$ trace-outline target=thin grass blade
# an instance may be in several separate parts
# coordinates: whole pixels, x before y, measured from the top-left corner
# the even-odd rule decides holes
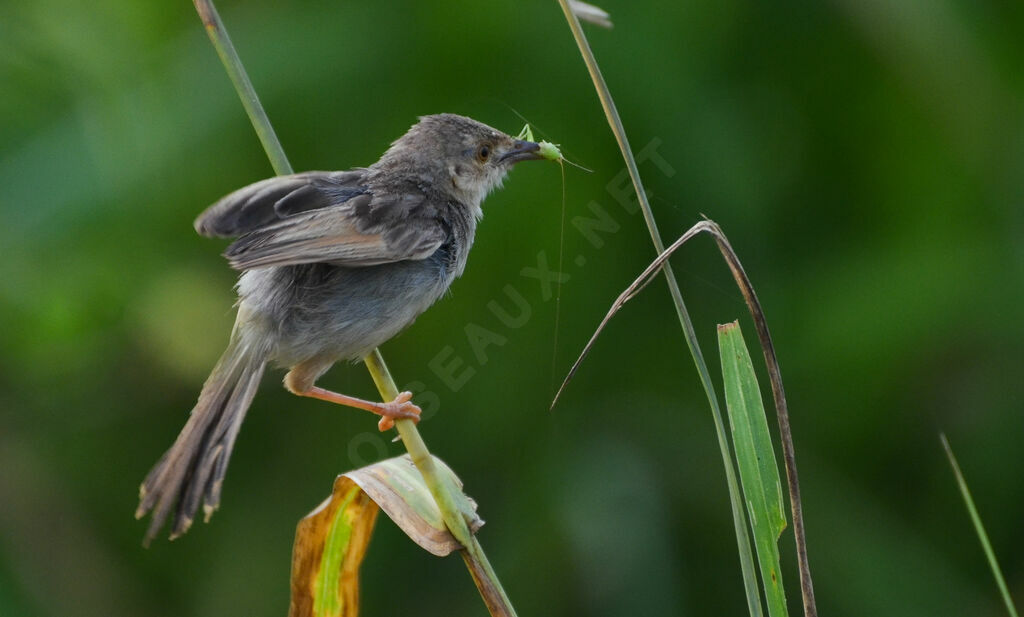
[[[946,437],[945,434],[940,434],[940,439],[948,459],[955,475],[958,486],[980,542],[989,564],[1008,613],[1012,617],[1019,617],[997,560],[965,479]]]

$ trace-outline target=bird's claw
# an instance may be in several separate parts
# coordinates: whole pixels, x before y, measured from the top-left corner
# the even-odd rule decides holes
[[[402,392],[392,401],[382,404],[380,415],[382,416],[378,423],[378,427],[380,431],[387,431],[394,427],[394,423],[396,419],[409,419],[416,423],[420,420],[421,408],[411,402],[412,392]]]

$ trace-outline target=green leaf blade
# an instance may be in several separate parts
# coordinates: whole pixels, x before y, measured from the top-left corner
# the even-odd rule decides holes
[[[737,322],[719,326],[718,332],[727,407],[739,473],[752,529],[768,611],[771,617],[784,617],[788,615],[781,575],[778,540],[787,524],[780,477],[759,387],[750,357]]]

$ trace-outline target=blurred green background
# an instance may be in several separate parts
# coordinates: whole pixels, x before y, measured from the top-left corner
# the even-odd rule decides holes
[[[653,143],[674,174],[642,162],[663,235],[671,241],[705,214],[722,224],[757,287],[775,337],[790,402],[819,608],[823,615],[1001,615],[1002,607],[936,436],[946,430],[968,477],[1012,591],[1024,599],[1024,477],[1021,470],[1024,327],[1024,4],[957,0],[636,3],[607,0],[615,29],[587,28],[636,150]],[[287,609],[291,543],[296,521],[328,495],[335,474],[403,450],[374,433],[374,418],[287,394],[270,371],[238,441],[219,514],[178,541],[140,548],[144,525],[132,518],[139,481],[177,434],[232,325],[234,274],[218,255],[227,243],[198,238],[190,226],[195,215],[225,193],[273,173],[189,2],[5,0],[0,13],[0,616],[283,615]],[[447,297],[383,350],[400,385],[416,389],[429,417],[420,427],[430,447],[459,473],[488,523],[480,537],[521,615],[742,615],[746,612],[725,484],[713,424],[661,280],[615,318],[554,413],[546,411],[555,386],[619,291],[654,257],[644,224],[615,201],[623,166],[578,53],[555,2],[221,2],[220,10],[296,170],[368,165],[421,114],[456,111],[515,134],[526,119],[593,173],[565,169],[564,284],[558,297],[521,272],[541,260],[558,269],[563,183],[557,165],[524,164],[488,202],[467,272]],[[486,613],[459,559],[429,557],[382,517],[363,571],[364,615],[482,615]],[[753,342],[745,307],[709,239],[686,248],[672,261],[716,374],[715,324],[739,318]],[[619,226],[596,247],[571,223],[595,201]],[[321,383],[357,396],[377,396],[363,367],[338,366]],[[525,298],[530,315],[513,329],[497,319],[488,303],[516,312],[506,287]],[[474,372],[456,392],[429,365],[439,357]],[[790,531],[782,539],[791,610],[800,611]],[[483,328],[498,340],[477,355],[466,336]]]

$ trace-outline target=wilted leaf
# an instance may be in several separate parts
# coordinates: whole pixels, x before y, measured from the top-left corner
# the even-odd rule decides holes
[[[293,548],[290,617],[355,617],[358,613],[358,569],[365,555],[378,512],[381,508],[413,541],[432,554],[444,556],[462,547],[445,527],[441,514],[422,477],[409,457],[406,455],[386,460],[342,475],[335,479],[332,496],[299,522]],[[460,509],[467,518],[474,533],[483,523],[475,513],[475,504],[461,492],[462,483],[441,459],[433,458],[443,480],[457,489],[452,492],[461,497]]]
[[[336,478],[333,495],[300,522],[297,529],[292,560],[290,617],[341,617],[353,617],[358,614],[358,570],[366,551],[379,508],[354,482],[344,476]]]
[[[610,19],[609,13],[594,5],[578,0],[570,0],[569,4],[573,12],[579,20],[586,21],[599,26],[607,28],[612,28],[612,23]]]
[[[408,455],[390,459],[344,474],[362,488],[409,537],[427,551],[438,556],[444,556],[462,547],[445,526],[442,516],[420,473]],[[470,528],[474,533],[484,524],[476,515],[476,504],[462,493],[462,483],[450,468],[437,457],[433,457],[440,478],[450,486],[459,503],[456,504],[467,520]]]

